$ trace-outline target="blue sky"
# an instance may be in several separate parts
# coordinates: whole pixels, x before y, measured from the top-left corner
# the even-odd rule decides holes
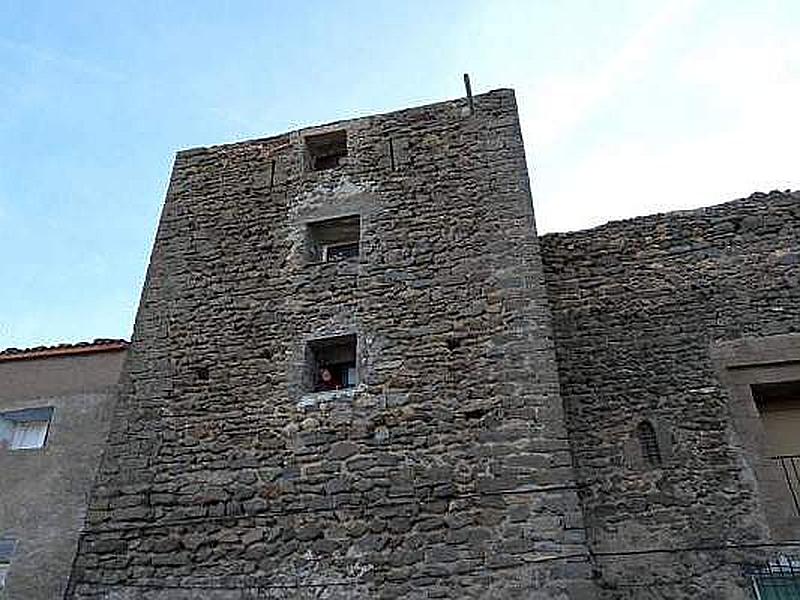
[[[462,96],[461,73],[470,71],[476,93],[503,86],[517,89],[540,232],[587,228],[611,219],[711,204],[771,189],[800,188],[797,145],[800,138],[800,2],[789,0],[404,1],[217,1],[133,2],[0,0],[0,253],[0,349],[106,337],[129,337],[173,155],[179,149],[278,133],[298,127]]]

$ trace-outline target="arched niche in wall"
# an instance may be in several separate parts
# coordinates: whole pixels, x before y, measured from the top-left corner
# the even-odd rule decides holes
[[[643,462],[646,466],[655,467],[661,466],[662,462],[662,456],[655,428],[649,421],[643,420],[636,426],[636,437],[639,444],[639,451]]]
[[[669,426],[659,419],[652,419],[646,418],[638,421],[636,426],[625,439],[624,446],[625,463],[629,468],[640,470],[655,469],[663,467],[672,455],[672,438]]]

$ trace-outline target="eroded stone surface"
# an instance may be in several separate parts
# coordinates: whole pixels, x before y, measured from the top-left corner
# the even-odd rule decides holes
[[[728,390],[720,383],[709,349],[724,340],[800,332],[800,278],[796,259],[800,234],[800,194],[774,192],[704,209],[644,217],[579,232],[542,236],[542,254],[553,313],[562,390],[591,549],[597,553],[602,586],[610,598],[750,598],[749,582],[742,578],[742,564],[762,559],[753,551],[719,551],[719,546],[771,543],[752,476],[745,467],[742,445],[731,428]],[[633,431],[643,418],[651,421],[658,430],[664,461],[658,469],[643,465]],[[621,553],[663,548],[674,552],[623,557]],[[772,556],[791,549],[764,547],[759,550]]]
[[[466,114],[461,100],[312,129],[313,133],[347,128],[349,154],[337,169],[305,173],[302,133],[178,154],[139,312],[121,400],[73,573],[71,598],[578,598],[590,595],[590,572],[559,394],[550,321],[513,92],[503,90],[476,97],[476,115]],[[359,386],[346,392],[313,396],[303,387],[307,339],[357,333]],[[359,260],[309,264],[305,247],[305,223],[355,213],[361,214],[361,254]]]

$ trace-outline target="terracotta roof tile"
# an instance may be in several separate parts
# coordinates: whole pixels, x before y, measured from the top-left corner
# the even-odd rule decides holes
[[[44,358],[69,355],[89,354],[110,351],[119,351],[127,349],[130,343],[123,339],[107,339],[99,338],[89,342],[68,343],[51,346],[42,346],[22,349],[10,348],[0,351],[0,362],[29,359]]]

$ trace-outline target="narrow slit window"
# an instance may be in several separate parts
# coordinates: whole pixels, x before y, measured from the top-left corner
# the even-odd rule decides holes
[[[333,262],[358,258],[360,251],[360,219],[359,215],[343,217],[316,222],[308,224],[308,235],[309,257],[312,262]]]
[[[659,466],[662,461],[661,453],[659,447],[657,436],[654,428],[651,423],[644,421],[637,426],[637,434],[644,462],[650,466]]]
[[[355,335],[343,335],[311,341],[308,346],[308,375],[309,387],[314,391],[328,391],[345,389],[355,387],[358,383],[358,379],[356,366],[357,342]]]
[[[312,171],[319,171],[338,168],[343,158],[347,156],[347,135],[345,130],[339,130],[327,133],[309,136],[305,138],[307,159],[308,168]]]

